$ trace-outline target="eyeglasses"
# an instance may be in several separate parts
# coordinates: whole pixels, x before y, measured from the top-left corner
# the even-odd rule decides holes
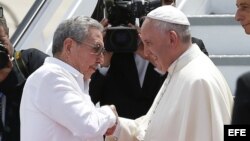
[[[83,44],[93,49],[93,51],[94,52],[90,53],[98,56],[105,52],[105,49],[103,45],[99,43],[92,44],[84,42],[79,41],[75,41],[81,44]]]

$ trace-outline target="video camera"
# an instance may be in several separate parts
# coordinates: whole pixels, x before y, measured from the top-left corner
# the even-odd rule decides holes
[[[138,33],[136,28],[126,26],[130,23],[134,25],[135,25],[136,19],[136,18],[140,18],[147,15],[150,11],[160,6],[161,6],[161,0],[105,0],[105,11],[107,15],[109,22],[112,26],[107,28],[106,33],[104,40],[105,47],[107,51],[116,52],[133,52],[137,50],[138,44],[137,46],[138,40]]]
[[[0,69],[5,68],[9,61],[8,51],[0,41]]]

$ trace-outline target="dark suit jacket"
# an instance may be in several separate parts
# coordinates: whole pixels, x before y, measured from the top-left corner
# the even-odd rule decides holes
[[[235,100],[232,117],[232,124],[250,124],[250,72],[248,72],[239,77],[237,81],[237,84],[235,96]]]

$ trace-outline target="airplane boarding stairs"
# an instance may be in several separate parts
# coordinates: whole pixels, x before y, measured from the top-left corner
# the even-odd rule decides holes
[[[177,7],[181,9],[188,17],[190,21],[191,25],[191,30],[192,36],[202,39],[208,52],[210,57],[223,74],[229,85],[234,96],[234,92],[235,94],[236,81],[239,76],[245,72],[250,71],[250,36],[245,34],[244,30],[238,22],[234,18],[236,10],[236,1],[220,0],[177,0]]]
[[[250,70],[250,39],[248,34],[247,36],[239,23],[234,20],[234,16],[236,9],[235,0],[177,0],[177,7],[183,11],[188,17],[191,23],[191,30],[192,36],[202,39],[209,53],[212,60],[219,68],[225,77],[233,93],[235,92],[236,79],[243,73]],[[33,47],[41,50],[51,55],[52,36],[56,27],[60,22],[62,20],[77,15],[85,15],[90,16],[98,0],[73,0],[69,1],[55,0],[44,0],[42,1],[35,1],[33,6],[12,37],[12,40],[17,50]]]

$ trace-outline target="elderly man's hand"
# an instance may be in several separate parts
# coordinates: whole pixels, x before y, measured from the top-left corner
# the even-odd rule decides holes
[[[112,135],[114,133],[118,123],[118,114],[114,105],[110,105],[110,107],[116,116],[116,118],[117,118],[115,123],[113,127],[109,128],[106,132],[105,135],[108,136]]]

